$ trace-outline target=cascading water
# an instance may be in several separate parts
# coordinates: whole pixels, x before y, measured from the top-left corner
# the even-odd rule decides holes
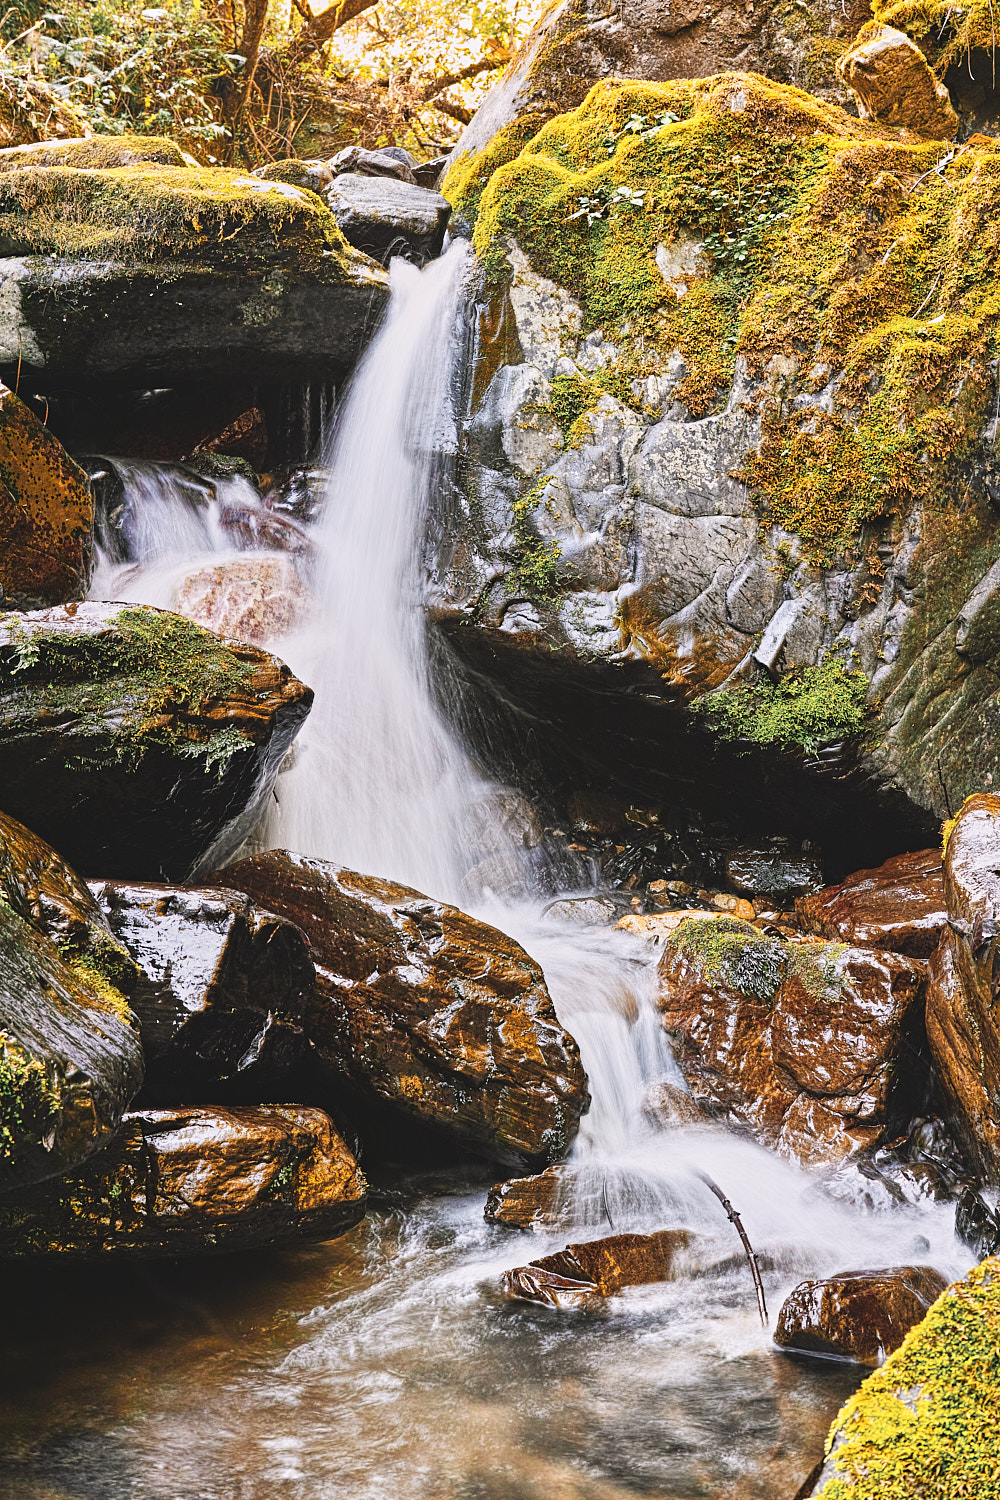
[[[801,1481],[835,1407],[858,1380],[853,1369],[796,1365],[770,1352],[738,1241],[702,1177],[708,1173],[735,1203],[763,1263],[771,1310],[799,1279],[853,1266],[922,1260],[957,1275],[969,1261],[954,1240],[950,1208],[926,1202],[867,1217],[824,1196],[814,1178],[717,1126],[663,1128],[642,1107],[651,1083],[680,1080],[655,1012],[655,966],[648,950],[625,933],[562,925],[530,902],[517,878],[517,842],[489,812],[504,801],[478,774],[434,697],[421,604],[429,565],[423,536],[433,498],[455,450],[455,398],[470,261],[461,245],[423,272],[395,263],[391,309],[337,414],[325,511],[312,530],[314,614],[308,626],[271,643],[318,695],[293,766],[281,778],[268,839],[461,902],[517,937],[542,964],[559,1016],[581,1045],[594,1100],[565,1173],[559,1228],[528,1240],[482,1223],[484,1178],[456,1188],[455,1174],[385,1191],[358,1235],[301,1254],[284,1286],[212,1293],[218,1325],[192,1338],[171,1334],[144,1363],[145,1392],[136,1405],[110,1362],[81,1402],[89,1418],[47,1457],[19,1468],[11,1497],[42,1500],[71,1459],[76,1496],[98,1500],[515,1500],[676,1500],[688,1496],[788,1497]],[[675,1227],[696,1232],[686,1276],[617,1298],[598,1316],[559,1315],[498,1301],[500,1271],[572,1240],[615,1230]],[[133,465],[125,484],[156,524],[133,539],[130,564],[103,560],[97,591],[169,606],[186,571],[240,552],[223,512],[240,497],[217,487],[209,504],[178,495],[181,482]],[[499,852],[508,879],[475,878]]]

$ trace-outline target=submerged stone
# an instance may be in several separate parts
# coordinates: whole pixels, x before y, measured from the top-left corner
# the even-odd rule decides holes
[[[215,849],[223,857],[240,843],[259,814],[281,762],[310,707],[313,695],[280,661],[253,646],[220,639],[190,621],[151,607],[88,603],[35,612],[0,614],[0,780],[5,808],[58,845],[72,863],[92,875],[113,873],[124,878],[189,878]]]
[[[292,561],[285,555],[255,553],[194,570],[177,585],[176,607],[179,612],[216,633],[261,645],[288,633],[304,624],[313,607],[313,599],[301,581]],[[273,526],[277,531],[281,520],[279,516]]]
[[[510,1179],[496,1184],[489,1193],[484,1213],[485,1219],[489,1222],[520,1229],[542,1229],[550,1227],[558,1221],[558,1208],[564,1184],[560,1167],[553,1167],[540,1174]]]
[[[779,1312],[774,1338],[776,1345],[789,1351],[846,1359],[877,1368],[888,1354],[900,1346],[909,1330],[917,1325],[948,1284],[935,1269],[924,1266],[904,1266],[885,1269],[844,1272],[826,1279],[802,1282],[786,1299]]]
[[[0,1198],[0,1258],[43,1257],[90,1259],[113,1256],[155,1257],[253,1249],[333,1238],[356,1224],[364,1215],[366,1183],[354,1159],[322,1110],[287,1105],[262,1108],[144,1110],[128,1115],[116,1140],[79,1174]]]
[[[628,1287],[644,1285],[672,1279],[676,1255],[689,1244],[692,1238],[688,1230],[676,1229],[647,1234],[621,1234],[594,1241],[568,1245],[566,1249],[505,1273],[502,1290],[511,1299],[542,1303],[560,1308],[584,1307],[618,1293]]]
[[[245,892],[261,905],[294,921],[309,938],[317,971],[316,998],[306,1025],[318,1059],[333,1080],[363,1099],[439,1128],[454,1140],[494,1160],[516,1166],[542,1167],[566,1154],[590,1099],[577,1045],[558,1022],[539,966],[508,936],[449,905],[431,899],[409,888],[287,851],[270,851],[225,868],[212,877],[212,884]]]

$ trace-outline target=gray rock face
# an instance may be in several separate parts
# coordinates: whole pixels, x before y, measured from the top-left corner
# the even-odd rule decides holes
[[[108,881],[93,883],[94,893],[112,930],[138,963],[142,974],[131,999],[140,1024],[147,1072],[142,1104],[183,1104],[237,1099],[254,1104],[288,1096],[289,1076],[303,1058],[305,1045],[302,1022],[311,998],[315,972],[304,935],[291,923],[258,908],[242,893],[158,884],[139,885]]]
[[[447,200],[438,193],[410,182],[349,172],[339,176],[323,196],[348,242],[383,264],[397,253],[421,265],[440,253],[451,210]]]

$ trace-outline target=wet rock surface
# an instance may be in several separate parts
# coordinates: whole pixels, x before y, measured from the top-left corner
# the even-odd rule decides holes
[[[666,1230],[650,1234],[621,1234],[594,1241],[569,1245],[563,1250],[507,1272],[503,1280],[503,1291],[511,1299],[542,1303],[561,1308],[586,1307],[594,1302],[617,1294],[627,1287],[644,1285],[671,1279],[676,1255],[690,1243],[691,1235],[687,1230]]]
[[[310,940],[317,971],[316,1001],[308,1020],[308,1032],[319,1059],[331,1076],[368,1100],[383,1103],[441,1129],[457,1141],[502,1163],[542,1167],[566,1154],[589,1098],[576,1042],[559,1026],[539,968],[512,939],[458,910],[405,887],[284,851],[273,851],[221,869],[211,883],[238,890],[297,924]]]
[[[794,910],[802,929],[831,940],[902,953],[917,959],[928,959],[936,947],[947,924],[943,866],[939,849],[932,849],[897,855],[876,869],[858,871],[839,884],[797,899]]]
[[[686,922],[669,938],[660,962],[660,1005],[664,1025],[693,1096],[716,1116],[779,1152],[807,1163],[830,1165],[880,1141],[910,1114],[926,1076],[917,1047],[924,966],[901,955],[815,942],[785,942],[733,918]]]
[[[234,1099],[257,1103],[290,1096],[306,1048],[302,1021],[311,1002],[315,973],[305,938],[293,924],[260,909],[244,894],[207,889],[103,882],[94,884],[94,894],[114,934],[138,962],[141,973],[131,1000],[140,1025],[147,1072],[141,1103],[152,1105],[203,1103]]]
[[[384,176],[364,175],[356,171],[337,176],[324,197],[341,231],[350,244],[384,264],[394,255],[401,254],[419,265],[440,254],[451,210],[449,201],[431,189],[417,186],[414,182]]]
[[[729,851],[725,857],[724,868],[727,881],[735,892],[744,897],[767,896],[780,902],[787,902],[789,898],[800,896],[822,885],[823,881],[822,867],[817,857],[809,850],[789,839],[777,836],[753,845],[743,845]]]
[[[51,839],[75,866],[97,876],[111,871],[123,878],[189,878],[214,847],[221,856],[238,845],[257,817],[282,760],[309,709],[313,695],[281,662],[250,644],[223,641],[181,617],[147,607],[84,603],[45,611],[0,615],[0,771],[5,809]]]
[[[844,1358],[876,1369],[888,1354],[900,1346],[907,1333],[921,1321],[932,1304],[946,1288],[946,1280],[932,1268],[924,1266],[907,1266],[845,1272],[822,1280],[804,1282],[791,1293],[780,1309],[774,1335],[776,1345],[789,1351]]]
[[[285,555],[269,556],[255,553],[252,557],[234,559],[192,572],[178,587],[175,604],[179,612],[219,634],[261,645],[304,624],[314,603],[291,562]]]
[[[71,1259],[119,1255],[156,1257],[258,1248],[332,1238],[358,1222],[364,1213],[366,1185],[356,1163],[323,1111],[295,1106],[273,1106],[265,1108],[144,1110],[127,1116],[117,1139],[78,1175],[0,1198],[0,1257],[47,1256]]]
[[[34,415],[8,388],[0,384],[0,537],[0,607],[30,609],[84,597],[91,573],[94,507],[86,475]]]
[[[554,1224],[558,1217],[558,1207],[563,1188],[563,1178],[559,1167],[553,1167],[540,1174],[507,1180],[496,1184],[489,1193],[484,1213],[486,1221],[520,1229],[544,1229]]]
[[[969,1157],[990,1184],[1000,1184],[1000,1029],[997,1018],[996,996],[1000,983],[1000,797],[988,793],[967,798],[949,835],[944,864],[948,925],[928,965],[927,1034],[937,1073],[950,1104],[955,1131]]]

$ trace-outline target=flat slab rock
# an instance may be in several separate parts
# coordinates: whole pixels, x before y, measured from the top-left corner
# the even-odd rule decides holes
[[[371,176],[353,172],[337,176],[323,196],[345,238],[358,249],[377,260],[387,259],[391,253],[403,253],[422,264],[440,254],[451,210],[448,200],[432,189],[382,176]]]
[[[917,1325],[948,1284],[934,1268],[908,1265],[876,1270],[849,1271],[821,1280],[804,1281],[787,1297],[779,1312],[774,1338],[776,1345],[789,1351],[847,1359],[876,1369],[888,1354],[900,1346],[909,1330]]]
[[[684,922],[668,940],[659,964],[661,1016],[693,1098],[717,1116],[774,1150],[808,1164],[832,1165],[878,1142],[914,1112],[925,1075],[916,1045],[924,980],[924,965],[902,955],[815,941],[785,942],[733,917]]]
[[[112,931],[137,962],[140,973],[131,1000],[140,1025],[147,1072],[141,1103],[153,1105],[239,1101],[256,1104],[288,1096],[291,1080],[305,1053],[304,1019],[312,998],[315,971],[305,938],[295,925],[256,906],[245,894],[214,889],[105,881],[91,887]]]
[[[835,941],[898,952],[917,959],[927,959],[934,952],[947,924],[944,873],[940,850],[931,849],[898,855],[876,868],[857,871],[838,884],[799,898],[794,907],[802,929]]]
[[[188,1255],[256,1248],[332,1238],[357,1223],[364,1215],[366,1184],[353,1157],[323,1111],[297,1106],[272,1106],[268,1108],[149,1110],[127,1115],[117,1140],[77,1175],[0,1197],[0,1258],[51,1256],[67,1259]]]
[[[225,868],[211,878],[211,883],[245,892],[261,905],[292,920],[309,938],[317,972],[316,998],[306,1025],[318,1059],[331,1077],[368,1100],[437,1127],[462,1144],[504,1164],[541,1168],[566,1154],[590,1098],[577,1044],[558,1023],[540,967],[508,936],[457,909],[406,887],[285,851],[270,851]]]
[[[687,1230],[662,1230],[652,1234],[621,1234],[593,1241],[567,1245],[566,1249],[505,1273],[502,1285],[505,1295],[511,1299],[541,1303],[560,1308],[584,1307],[615,1294],[627,1287],[650,1284],[671,1279],[676,1255],[690,1243],[692,1236]]]

